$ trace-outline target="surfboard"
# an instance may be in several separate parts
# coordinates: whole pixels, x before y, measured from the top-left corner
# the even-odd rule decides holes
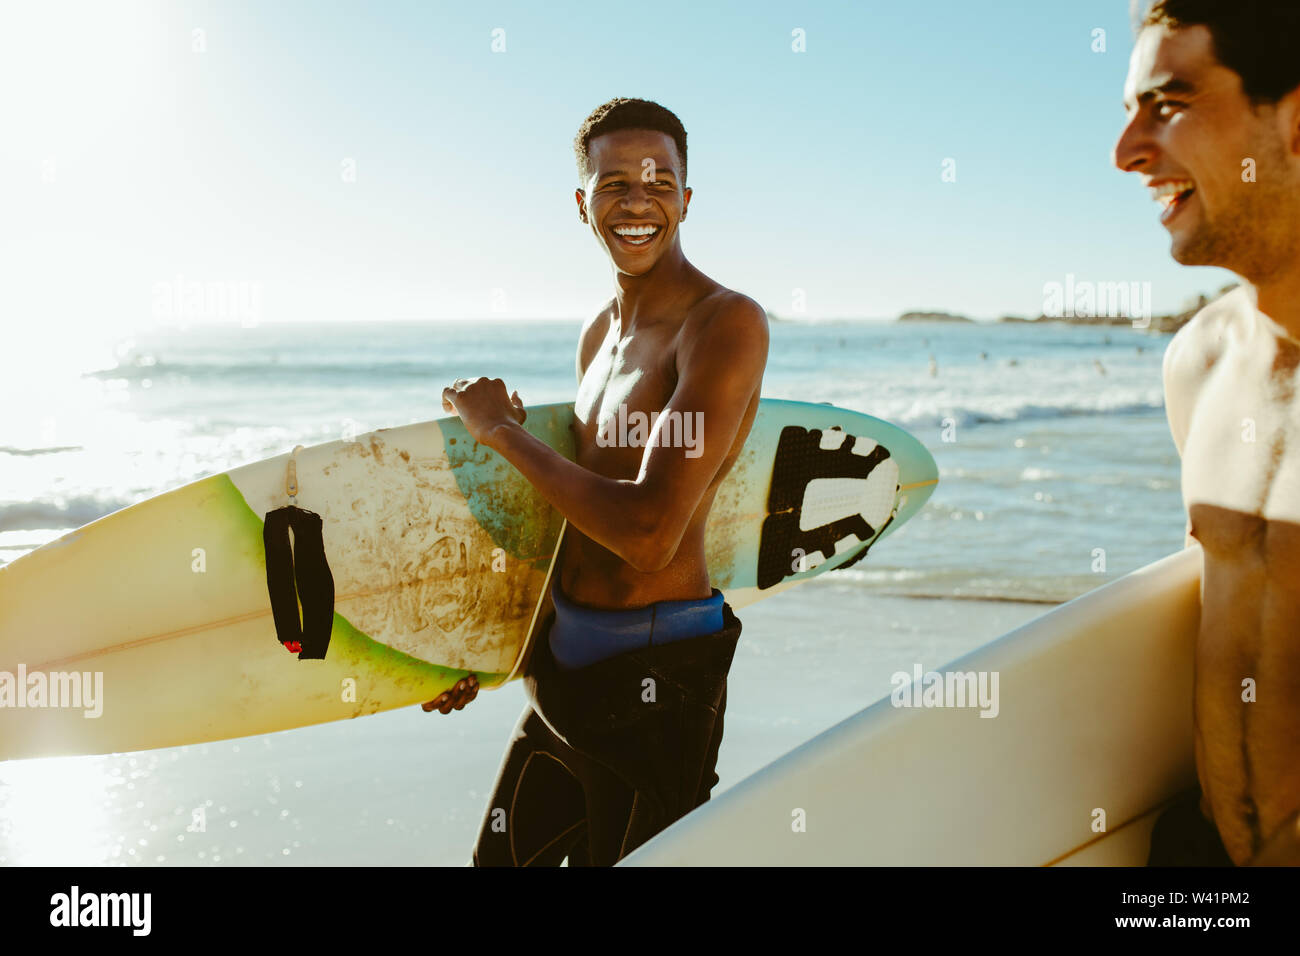
[[[1193,659],[1200,612],[1201,550],[1194,546],[1077,598],[938,670],[938,674],[998,674],[996,717],[992,707],[896,706],[916,701],[898,682],[894,693],[800,746],[681,819],[621,862],[627,865],[1145,865],[1154,820],[1173,797],[1195,783],[1192,712]],[[957,696],[932,698],[958,704]]]
[[[258,734],[362,715],[434,699],[471,671],[487,689],[517,676],[539,623],[565,520],[501,456],[474,441],[456,417],[311,446],[204,478],[94,521],[0,568],[0,759],[140,750]],[[737,609],[861,558],[869,548],[920,510],[939,479],[934,461],[921,443],[893,424],[825,404],[763,400],[742,452],[718,490],[707,527],[706,554],[712,582]],[[529,407],[524,428],[569,458],[573,456],[571,403]]]

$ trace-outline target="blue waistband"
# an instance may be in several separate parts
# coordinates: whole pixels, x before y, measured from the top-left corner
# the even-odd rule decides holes
[[[723,593],[715,588],[709,598],[690,600],[657,602],[643,608],[616,610],[597,609],[574,603],[563,594],[557,578],[552,581],[551,595],[555,608],[555,619],[549,634],[550,647],[557,664],[566,670],[583,667],[628,651],[717,632],[724,628]]]

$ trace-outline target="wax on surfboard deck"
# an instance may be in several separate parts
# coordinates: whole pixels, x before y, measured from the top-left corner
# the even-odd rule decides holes
[[[885,698],[806,743],[703,805],[625,858],[625,865],[1144,865],[1154,820],[1172,797],[1195,783],[1192,712],[1193,659],[1200,612],[1201,549],[1193,546],[1050,611],[937,672],[998,672],[998,716],[984,719],[977,708],[902,708]],[[794,832],[794,811],[803,810],[806,832]],[[1105,832],[1093,832],[1097,809],[1105,811]]]
[[[545,605],[545,589],[564,526],[563,518],[501,456],[473,441],[457,418],[448,418],[309,447],[197,481],[100,519],[0,568],[0,706],[6,672],[14,694],[18,673],[103,673],[103,715],[88,719],[81,708],[0,707],[0,759],[139,750],[264,733],[371,713],[433,699],[470,671],[488,688],[515,677]],[[742,453],[717,492],[707,531],[706,552],[712,581],[737,609],[860,557],[866,547],[914,515],[933,491],[938,471],[924,447],[904,431],[866,415],[821,404],[763,400]],[[323,660],[301,660],[278,641],[268,590],[263,518],[288,504],[290,465],[296,474],[296,506],[322,516],[321,541],[333,581],[334,601],[320,612],[329,643]],[[572,458],[572,404],[529,407],[525,428],[563,454]],[[800,571],[796,548],[808,555]]]

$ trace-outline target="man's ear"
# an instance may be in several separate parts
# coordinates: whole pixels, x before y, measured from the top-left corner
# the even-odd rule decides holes
[[[580,187],[575,190],[575,196],[581,220],[586,223],[587,217],[585,203],[585,190]]]

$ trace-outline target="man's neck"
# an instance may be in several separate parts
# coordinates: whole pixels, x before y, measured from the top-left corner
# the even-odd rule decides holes
[[[1300,341],[1300,260],[1290,268],[1277,273],[1264,282],[1251,285],[1257,310],[1282,327],[1290,338]]]
[[[697,271],[686,259],[678,246],[666,253],[647,273],[637,276],[615,272],[615,299],[621,324],[625,331],[642,318],[657,322],[663,320],[694,282]]]

